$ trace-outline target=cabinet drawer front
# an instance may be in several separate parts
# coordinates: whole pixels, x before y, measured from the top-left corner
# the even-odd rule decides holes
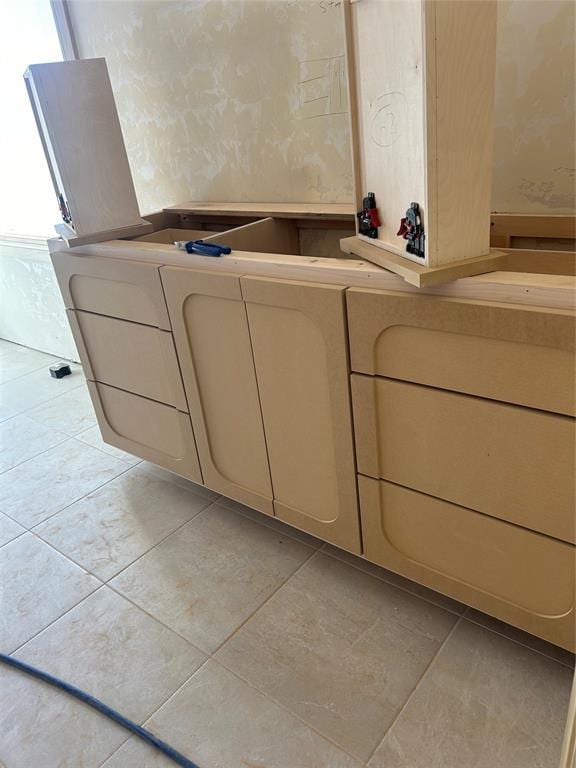
[[[360,537],[349,391],[343,289],[335,286],[250,277],[241,279],[242,292],[246,302],[270,466],[276,516],[285,521],[350,551],[360,552]]]
[[[379,291],[350,289],[347,294],[352,369],[357,372],[400,379],[564,414],[575,414],[575,327],[573,315],[562,311],[503,307],[422,296],[407,296]]]
[[[170,323],[160,280],[158,265],[148,263],[98,257],[78,256],[65,252],[56,252],[51,254],[52,261],[66,308],[82,310],[154,326],[169,330]]]
[[[364,548],[367,559],[571,650],[574,650],[574,585],[575,551],[573,546],[452,504],[386,482],[359,477]]]
[[[186,412],[187,405],[171,332],[86,312],[67,310],[68,317],[87,377],[92,380],[113,386],[175,407]]]
[[[575,441],[574,422],[571,418],[397,381],[353,375],[352,382],[358,466],[361,473],[393,482],[570,542],[575,540],[574,487]]]
[[[181,412],[174,408],[101,384],[87,381],[88,387],[104,441],[119,448],[170,470],[197,483],[202,483],[202,479],[189,415]]]

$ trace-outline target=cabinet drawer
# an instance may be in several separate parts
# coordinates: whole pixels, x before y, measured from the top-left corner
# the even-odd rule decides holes
[[[177,473],[198,483],[202,483],[202,479],[189,415],[169,406],[102,384],[88,381],[88,387],[104,441],[119,448]]]
[[[574,414],[576,392],[574,387],[575,373],[574,341],[576,332],[573,314],[558,310],[495,306],[434,297],[401,295],[388,292],[350,289],[347,294],[352,369],[356,372],[404,380],[564,414]]]
[[[367,559],[573,651],[575,647],[574,630],[574,583],[575,551],[573,546],[429,496],[381,481],[360,476],[359,481],[364,548]]]
[[[143,325],[80,311],[67,310],[67,313],[87,378],[125,390],[175,407],[187,412],[187,405],[171,332]]]
[[[358,467],[361,473],[393,482],[567,541],[575,541],[574,468],[575,454],[574,423],[572,418],[387,379],[361,376],[354,374],[352,384]]]
[[[158,265],[149,263],[72,254],[65,252],[53,252],[51,257],[66,308],[83,310],[104,315],[128,320],[169,330],[171,328],[160,280]]]

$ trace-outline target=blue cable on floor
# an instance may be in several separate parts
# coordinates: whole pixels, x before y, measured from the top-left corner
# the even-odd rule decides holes
[[[147,730],[128,719],[99,700],[78,688],[22,661],[8,655],[0,653],[0,662],[31,675],[62,690],[79,700],[89,705],[126,729],[130,731],[154,747],[183,768],[198,768],[200,767]]]

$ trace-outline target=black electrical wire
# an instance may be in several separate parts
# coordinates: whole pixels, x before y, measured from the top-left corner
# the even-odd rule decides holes
[[[165,755],[183,768],[200,768],[197,764],[187,758],[150,732],[127,718],[99,700],[78,688],[54,676],[17,659],[9,655],[0,653],[0,662],[39,679],[50,684],[92,707],[160,751]]]

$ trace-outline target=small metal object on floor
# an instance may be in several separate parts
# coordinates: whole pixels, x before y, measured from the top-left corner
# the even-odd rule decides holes
[[[59,379],[71,374],[72,372],[70,366],[66,363],[62,362],[53,365],[49,367],[50,375],[54,378]]]

